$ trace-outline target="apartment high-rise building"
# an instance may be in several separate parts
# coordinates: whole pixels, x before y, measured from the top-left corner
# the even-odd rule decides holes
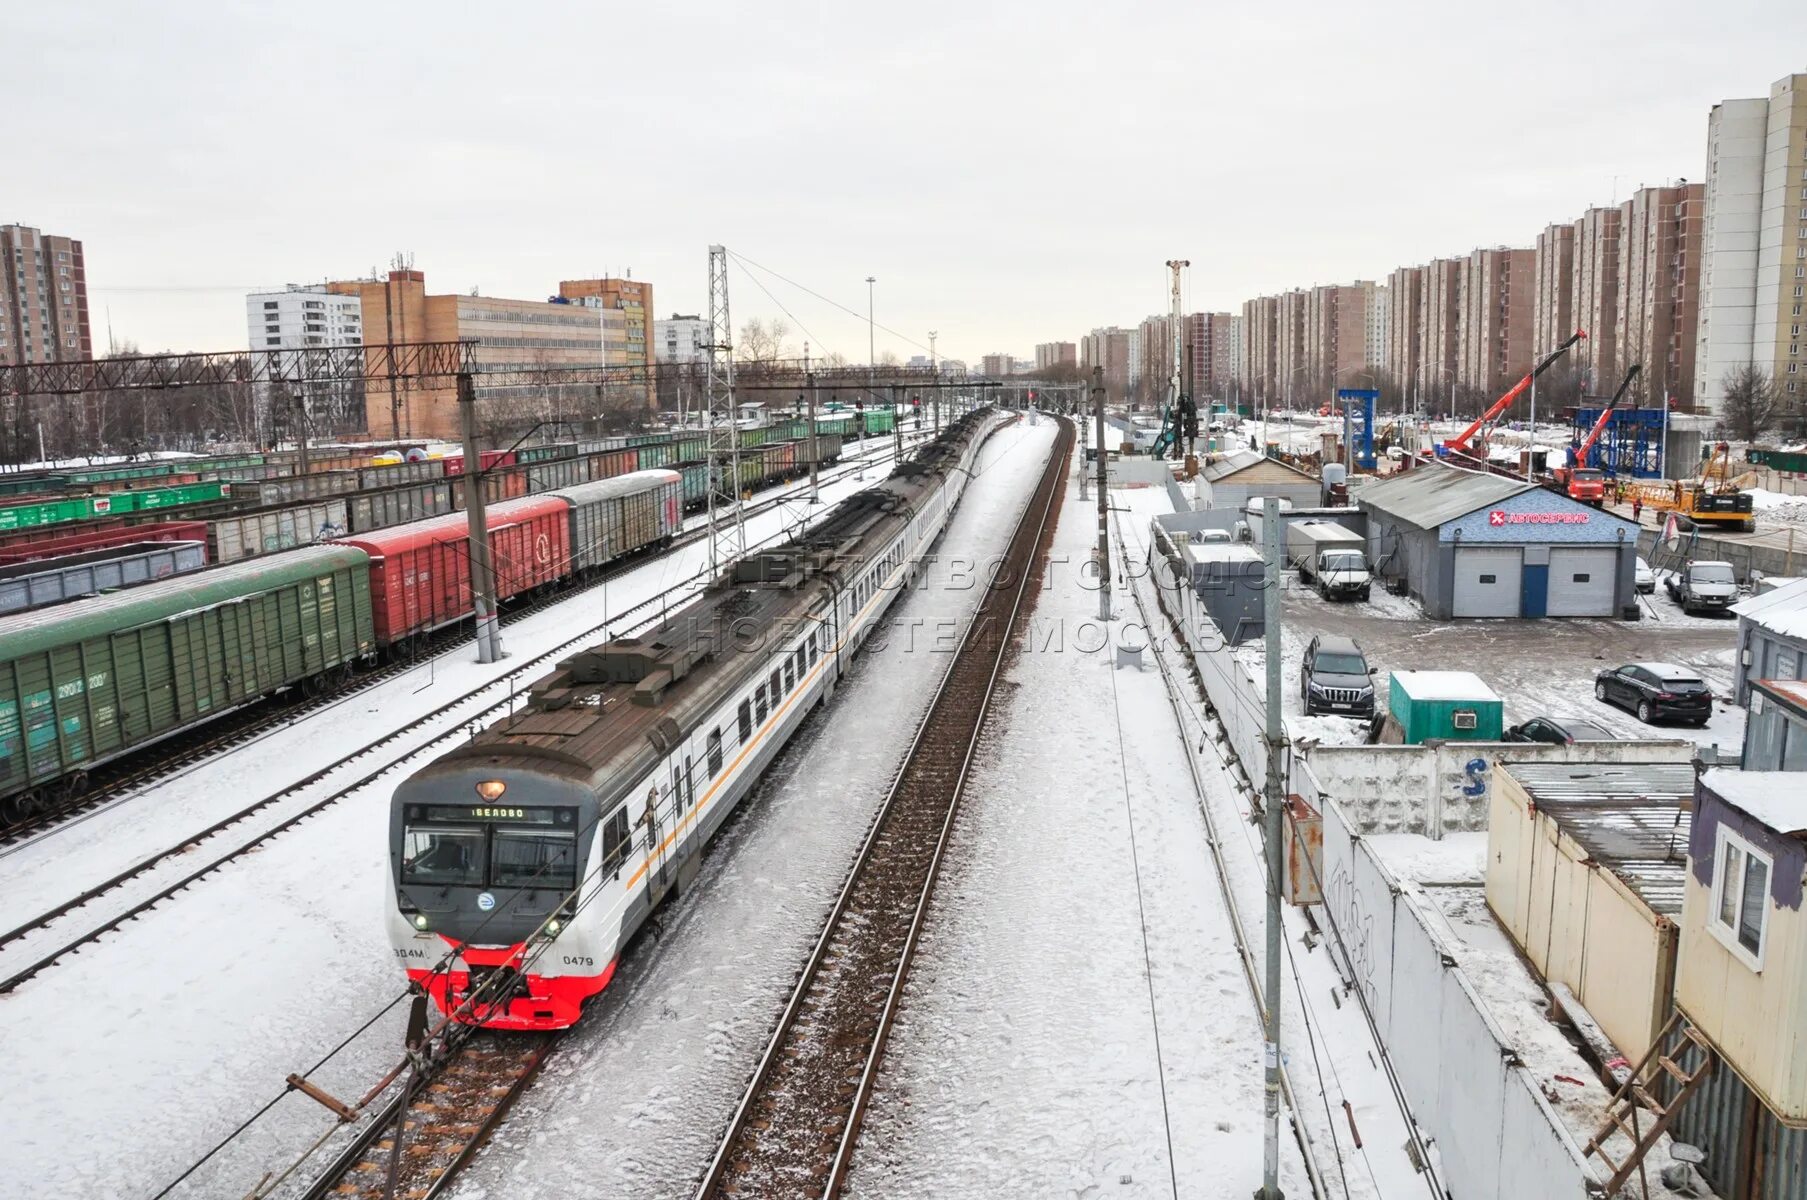
[[[1575,328],[1587,331],[1588,337],[1570,352],[1584,372],[1583,390],[1586,395],[1611,394],[1619,380],[1618,340],[1620,228],[1621,208],[1594,207],[1574,222],[1571,318]]]
[[[1460,313],[1458,328],[1458,383],[1495,396],[1531,367],[1531,327],[1535,252],[1530,249],[1501,248],[1477,249],[1462,263],[1459,275]]]
[[[1671,400],[1684,407],[1693,407],[1704,184],[1684,184],[1640,189],[1620,207],[1619,282],[1615,338],[1619,372],[1638,362],[1643,367],[1632,394],[1652,404]],[[1601,390],[1618,387],[1616,377],[1598,380]]]
[[[1138,392],[1138,398],[1153,403],[1166,403],[1172,374],[1171,318],[1163,314],[1146,317],[1136,329],[1135,350],[1137,362],[1132,389]]]
[[[1035,348],[1035,367],[1039,371],[1060,367],[1078,367],[1078,346],[1072,342],[1058,341],[1038,344]]]
[[[1327,400],[1335,388],[1361,373],[1369,364],[1372,330],[1369,316],[1374,287],[1371,282],[1360,281],[1351,285],[1317,286],[1308,294],[1306,324],[1306,369],[1301,372],[1300,386],[1309,391],[1308,402],[1317,403]]]
[[[554,372],[572,368],[599,368],[605,364],[604,312],[588,304],[516,300],[458,294],[427,295],[423,271],[391,270],[385,279],[334,282],[327,285],[331,293],[358,297],[366,343],[477,340],[473,357],[484,371]],[[378,437],[455,439],[461,435],[454,381],[434,379],[411,387],[372,373],[365,381],[365,429]]]
[[[1387,347],[1386,364],[1405,392],[1408,404],[1418,396],[1420,355],[1423,326],[1422,297],[1426,267],[1402,267],[1390,272],[1386,289],[1387,331]]]
[[[1421,291],[1420,350],[1417,377],[1420,388],[1427,397],[1427,411],[1442,411],[1458,376],[1461,317],[1461,276],[1464,260],[1436,259],[1425,266]]]
[[[1574,295],[1575,225],[1566,223],[1549,225],[1536,239],[1531,343],[1535,354],[1541,356],[1566,340],[1574,331],[1573,315]]]
[[[1102,368],[1104,385],[1110,402],[1122,403],[1131,388],[1131,364],[1134,335],[1132,331],[1116,327],[1102,327],[1093,330],[1082,339],[1079,346],[1081,369],[1089,375],[1094,368]]]
[[[1222,376],[1224,392],[1241,402],[1243,382],[1247,377],[1247,364],[1245,360],[1246,343],[1244,339],[1245,319],[1240,315],[1222,314],[1227,317],[1225,335],[1227,342],[1227,365]]]
[[[984,376],[995,379],[1007,377],[1014,373],[1015,361],[1012,355],[1005,353],[984,354],[981,359],[981,372]]]
[[[660,363],[691,363],[702,362],[708,357],[709,321],[700,315],[684,315],[674,313],[670,318],[654,320],[654,361]],[[625,321],[623,335],[625,341]]]
[[[1257,405],[1271,403],[1277,396],[1279,297],[1264,296],[1244,302],[1241,334],[1242,348],[1242,373],[1240,377],[1245,391]]]
[[[1749,364],[1765,370],[1778,385],[1789,408],[1798,413],[1807,402],[1807,372],[1801,350],[1807,300],[1807,74],[1792,74],[1774,83],[1767,99],[1735,99],[1716,105],[1709,117],[1700,283],[1701,303],[1696,340],[1695,401],[1710,412],[1723,406],[1725,376]]]
[[[255,292],[246,296],[248,346],[253,351],[286,351],[355,346],[363,343],[360,297],[331,292],[326,285],[289,285],[280,292]],[[301,409],[306,412],[307,430],[314,435],[356,433],[366,428],[362,386],[352,381],[338,380],[284,388],[260,387],[260,397],[270,418],[270,428],[285,437],[293,431]],[[261,384],[270,379],[268,359],[253,356],[252,367]]]
[[[38,229],[19,225],[2,225],[0,233],[0,337],[0,365],[84,360],[93,357],[83,247],[81,240],[41,233]]]
[[[1311,378],[1313,367],[1307,337],[1311,293],[1295,288],[1278,296],[1275,335],[1275,392],[1272,399],[1289,408],[1316,394],[1316,386]]]
[[[1390,368],[1390,332],[1391,318],[1389,288],[1385,285],[1371,283],[1357,284],[1366,290],[1366,366],[1378,370]]]

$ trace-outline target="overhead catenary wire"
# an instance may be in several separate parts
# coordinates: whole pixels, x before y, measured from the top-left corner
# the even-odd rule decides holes
[[[772,269],[755,262],[730,249],[729,255],[744,266],[751,266],[834,307],[863,322],[869,321],[868,314],[863,314]],[[927,345],[882,323],[870,320],[872,326],[925,351],[932,350]]]

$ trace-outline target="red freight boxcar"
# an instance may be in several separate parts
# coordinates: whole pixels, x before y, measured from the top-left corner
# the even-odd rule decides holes
[[[109,516],[77,522],[28,527],[0,532],[0,549],[14,551],[71,536],[77,533],[88,533],[125,527],[128,520],[123,516]]]
[[[99,530],[85,528],[78,532],[69,532],[68,527],[60,527],[63,535],[15,545],[0,546],[0,565],[10,565],[103,549],[115,546],[154,542],[197,541],[205,546],[208,530],[207,522],[178,521],[134,526],[120,526]]]
[[[364,550],[371,558],[371,591],[377,641],[385,645],[472,614],[467,516],[457,513],[338,539]],[[499,599],[505,599],[559,580],[569,569],[569,505],[556,497],[530,497],[505,501],[486,508]]]
[[[480,469],[487,470],[496,466],[513,466],[516,461],[515,451],[487,450],[479,452]],[[446,456],[443,460],[445,468],[445,475],[462,475],[464,459],[462,454]]]
[[[598,452],[590,456],[590,480],[601,480],[631,473],[638,469],[638,448],[627,447]]]

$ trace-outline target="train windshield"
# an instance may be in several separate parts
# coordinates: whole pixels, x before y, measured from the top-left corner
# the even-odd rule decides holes
[[[497,828],[494,833],[491,885],[505,887],[543,888],[568,891],[575,887],[576,844],[573,834],[548,830],[522,830]]]
[[[482,886],[486,875],[485,830],[479,827],[436,826],[428,828],[411,828],[407,831],[402,860],[402,882],[439,886]]]

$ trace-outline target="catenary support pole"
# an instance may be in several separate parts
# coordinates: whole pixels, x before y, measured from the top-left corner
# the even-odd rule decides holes
[[[463,469],[469,545],[469,558],[479,663],[498,662],[502,656],[487,524],[481,484],[481,468],[477,445],[473,378],[467,371],[457,376],[457,395],[463,435]]]
[[[1280,1067],[1282,918],[1281,901],[1282,871],[1283,786],[1281,781],[1283,740],[1281,677],[1282,658],[1280,585],[1284,520],[1275,497],[1264,499],[1262,523],[1266,571],[1264,601],[1266,672],[1266,765],[1264,785],[1264,835],[1266,844],[1267,886],[1264,1004],[1265,1030],[1264,1162],[1263,1185],[1256,1200],[1282,1200],[1278,1177],[1281,1071]]]
[[[818,474],[819,454],[816,413],[816,388],[814,372],[809,372],[806,377],[806,406],[809,437],[809,478],[810,482],[809,503],[815,504],[820,502]]]
[[[1108,506],[1107,453],[1105,447],[1105,402],[1106,390],[1103,383],[1103,367],[1094,367],[1092,394],[1095,404],[1095,441],[1098,532],[1097,552],[1100,586],[1100,619],[1108,621],[1112,616],[1111,593],[1111,573],[1108,534]]]

